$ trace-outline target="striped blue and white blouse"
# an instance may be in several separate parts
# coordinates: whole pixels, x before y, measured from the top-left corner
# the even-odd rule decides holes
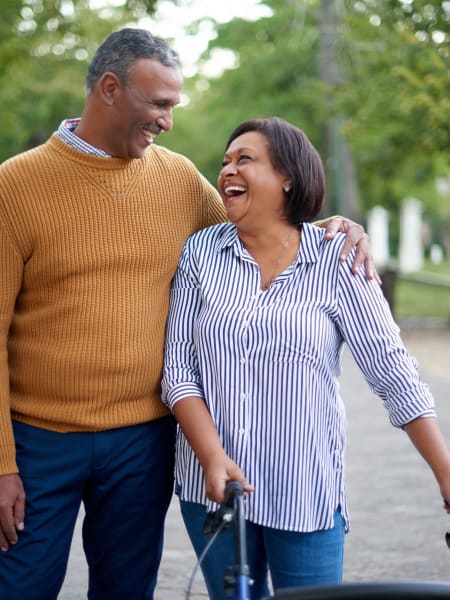
[[[246,518],[255,523],[279,529],[308,532],[332,527],[334,510],[340,505],[348,530],[348,510],[345,496],[344,465],[346,417],[338,382],[342,345],[346,342],[372,391],[382,398],[392,425],[399,427],[420,416],[434,416],[434,402],[427,386],[421,382],[415,361],[405,349],[379,285],[351,272],[352,256],[342,263],[338,258],[345,236],[339,235],[330,242],[323,239],[324,230],[310,224],[303,224],[301,244],[297,258],[272,284],[267,291],[260,291],[260,272],[257,264],[240,241],[233,224],[225,223],[202,230],[190,237],[186,243],[172,287],[167,332],[163,384],[163,401],[170,407],[187,396],[200,396],[204,399],[215,423],[226,452],[240,467],[256,490],[246,498]],[[217,507],[205,498],[202,470],[181,431],[177,440],[176,480],[182,499],[202,503],[212,509]]]

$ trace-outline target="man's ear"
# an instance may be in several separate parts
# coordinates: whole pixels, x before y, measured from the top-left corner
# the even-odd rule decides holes
[[[101,98],[105,104],[112,105],[114,102],[115,97],[117,93],[122,87],[121,83],[119,79],[114,73],[110,72],[105,72],[101,77],[98,82],[97,86],[98,92]]]

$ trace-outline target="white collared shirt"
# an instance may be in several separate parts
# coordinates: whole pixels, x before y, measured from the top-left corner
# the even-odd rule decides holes
[[[66,119],[61,122],[57,130],[57,134],[60,139],[73,148],[85,153],[104,158],[109,158],[112,156],[99,148],[97,148],[86,142],[77,136],[74,131],[80,120],[80,118],[75,118],[71,119]]]

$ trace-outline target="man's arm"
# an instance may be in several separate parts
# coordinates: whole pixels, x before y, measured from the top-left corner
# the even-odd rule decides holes
[[[21,286],[23,275],[23,261],[11,240],[11,236],[0,220],[0,264],[2,265],[0,273],[0,551],[7,551],[10,545],[16,543],[18,539],[18,533],[24,528],[25,508],[25,495],[22,481],[18,473],[15,457],[15,447],[11,417],[10,404],[9,371],[7,348],[7,340],[17,298]]]
[[[365,268],[366,279],[375,279],[381,286],[381,280],[375,268],[371,254],[369,240],[368,236],[364,229],[361,225],[341,216],[337,215],[321,220],[315,221],[314,225],[325,228],[325,239],[332,239],[336,233],[341,232],[346,234],[346,239],[341,251],[340,260],[344,261],[352,249],[356,246],[356,253],[352,268],[354,274],[358,273],[363,264]]]

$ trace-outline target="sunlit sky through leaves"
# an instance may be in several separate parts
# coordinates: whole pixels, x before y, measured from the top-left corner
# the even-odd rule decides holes
[[[190,76],[196,73],[198,57],[206,48],[209,40],[214,38],[214,28],[211,21],[205,20],[201,25],[197,35],[188,35],[186,29],[190,24],[200,19],[210,17],[219,22],[227,22],[236,17],[252,20],[271,15],[270,9],[258,0],[228,0],[224,1],[198,0],[180,0],[176,5],[168,0],[159,0],[155,17],[142,19],[138,25],[150,30],[155,35],[171,41],[171,44],[180,55],[183,65],[184,76]],[[219,51],[214,54],[213,64],[206,66],[209,70],[208,75],[213,76],[220,73],[224,67],[231,66],[233,62],[233,52]],[[91,0],[90,5],[93,8],[105,7],[122,4],[124,0]]]

